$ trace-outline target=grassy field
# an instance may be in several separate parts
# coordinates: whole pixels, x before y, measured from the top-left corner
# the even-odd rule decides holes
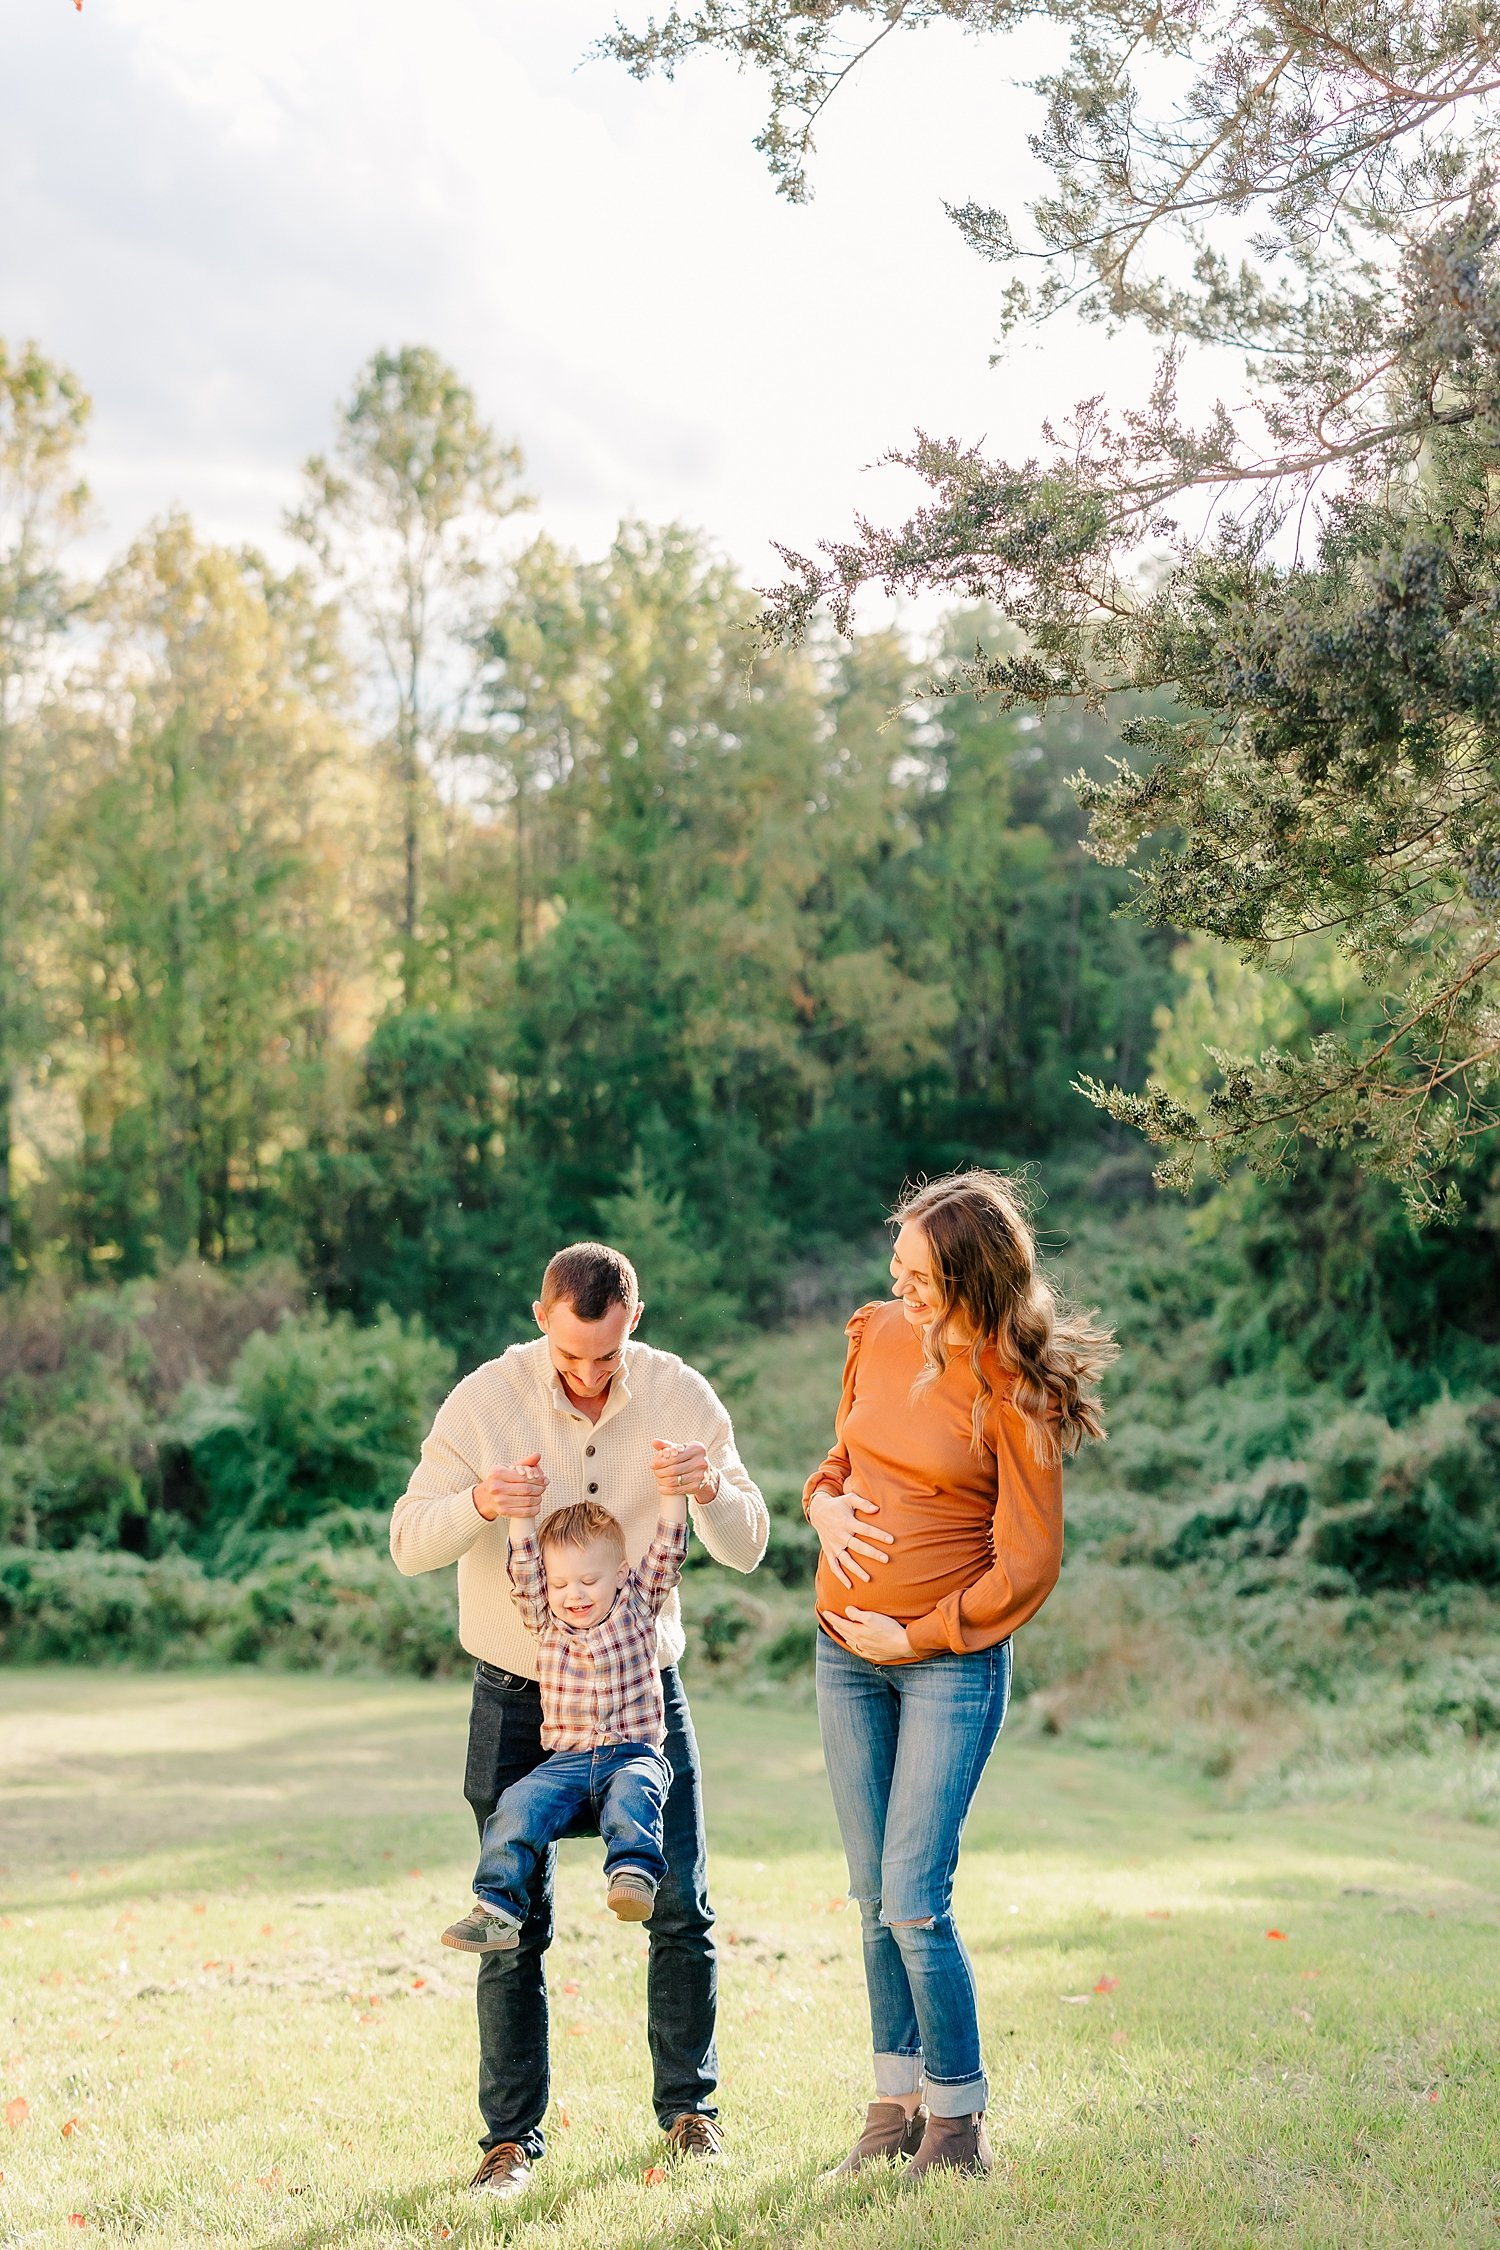
[[[436,1941],[465,1894],[473,1843],[459,1794],[465,1693],[455,1685],[246,1675],[104,1676],[75,1672],[1,1674],[4,2008],[0,2236],[7,2244],[368,2246],[505,2239],[530,2250],[804,2244],[835,2250],[957,2250],[961,2244],[1492,2244],[1500,2224],[1496,2017],[1500,1874],[1493,1831],[1369,1808],[1227,1811],[1211,1791],[1067,1742],[1001,1741],[976,1809],[961,1875],[960,1913],[979,1967],[993,2094],[996,2177],[910,2197],[892,2183],[828,2194],[816,2176],[849,2138],[865,2089],[857,1921],[848,1910],[810,1712],[798,1704],[698,1699],[708,1769],[723,1972],[722,2052],[730,2167],[658,2174],[641,2027],[643,1943],[604,1914],[594,1847],[566,1848],[553,1976],[556,2079],[549,2156],[527,2201],[502,2210],[464,2197],[474,2155],[472,1969]]]

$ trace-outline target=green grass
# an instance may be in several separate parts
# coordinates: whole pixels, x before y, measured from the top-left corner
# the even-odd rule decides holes
[[[436,1942],[465,1893],[473,1842],[459,1794],[466,1696],[455,1684],[245,1675],[103,1676],[75,1671],[0,1675],[4,2101],[30,2104],[25,2121],[0,2130],[0,2241],[348,2247],[510,2240],[527,2250],[813,2244],[832,2250],[968,2250],[972,2244],[1411,2245],[1497,2240],[1496,1844],[1491,1831],[1375,1808],[1227,1810],[1211,1791],[1073,1744],[1001,1739],[971,1824],[958,1901],[982,1989],[998,2171],[989,2183],[820,2192],[816,2174],[848,2142],[864,2095],[864,1993],[810,1712],[796,1705],[700,1697],[723,1964],[723,2101],[733,2165],[646,2179],[661,2150],[648,2109],[640,1937],[604,1914],[595,1846],[567,1847],[553,1965],[555,2081],[549,2157],[527,2202],[505,2210],[468,2202],[462,2188],[474,2158],[472,1969]]]

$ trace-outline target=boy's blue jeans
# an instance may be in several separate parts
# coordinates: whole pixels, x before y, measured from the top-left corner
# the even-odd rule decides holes
[[[484,1826],[474,1894],[486,1907],[520,1925],[530,1912],[529,1887],[548,1849],[583,1816],[591,1816],[604,1840],[606,1875],[635,1870],[659,1886],[668,1871],[662,1843],[664,1808],[673,1773],[663,1753],[644,1743],[625,1743],[581,1751],[556,1751],[504,1790]]]

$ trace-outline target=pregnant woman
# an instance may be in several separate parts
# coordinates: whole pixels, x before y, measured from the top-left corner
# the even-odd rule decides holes
[[[848,1324],[848,1352],[833,1449],[806,1485],[806,1512],[819,1537],[817,1694],[825,1759],[855,1897],[860,1905],[874,2052],[874,2091],[864,2132],[832,2178],[907,2157],[913,2178],[938,2168],[978,2174],[991,2168],[973,1972],[949,1910],[963,1822],[1007,1710],[1012,1634],[1039,1610],[1059,1576],[1062,1536],[1061,1459],[1104,1431],[1093,1387],[1116,1347],[1092,1318],[1061,1307],[1037,1269],[1035,1243],[1016,1184],[994,1173],[972,1169],[908,1192],[898,1209],[892,1269],[895,1302],[863,1307]]]

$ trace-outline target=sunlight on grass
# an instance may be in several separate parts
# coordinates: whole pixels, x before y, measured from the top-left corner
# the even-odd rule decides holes
[[[865,2094],[863,1985],[810,1711],[700,1697],[723,1970],[723,2099],[732,2163],[719,2174],[672,2168],[658,2185],[642,2025],[643,1940],[604,1913],[596,1846],[566,1848],[553,1972],[555,2082],[548,2159],[528,2200],[504,2211],[463,2195],[474,2157],[472,1968],[439,1948],[438,1932],[466,1895],[473,1836],[459,1795],[466,1693],[452,1685],[245,1675],[138,1677],[12,1672],[0,1680],[5,2001],[0,2237],[9,2243],[376,2245],[505,2239],[526,2247],[820,2244],[830,2250],[968,2250],[971,2244],[1447,2244],[1497,2239],[1496,1855],[1492,1838],[1471,1828],[1354,1808],[1241,1811],[1095,1751],[1002,1740],[972,1821],[959,1898],[983,1993],[997,2176],[909,2197],[894,2182],[828,2195],[816,2174],[848,2141]]]

